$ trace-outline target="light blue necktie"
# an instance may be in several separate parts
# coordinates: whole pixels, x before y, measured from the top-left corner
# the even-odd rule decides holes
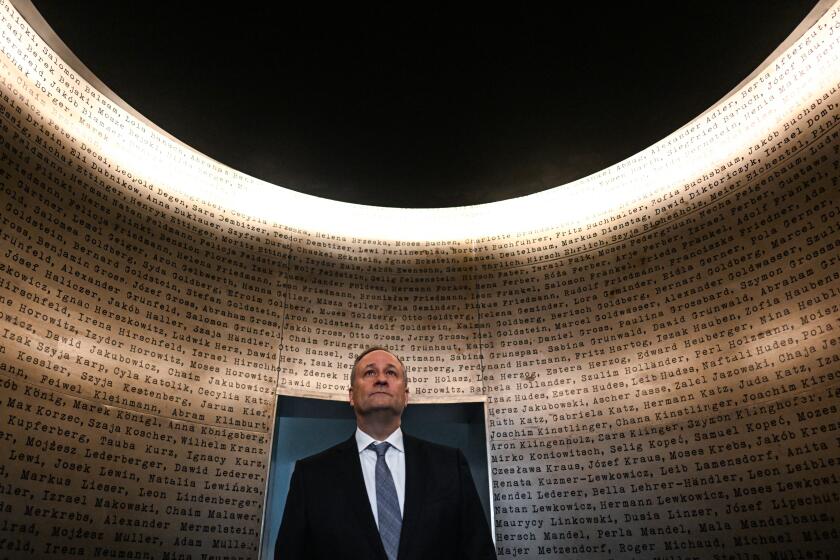
[[[396,560],[399,546],[402,521],[402,517],[395,485],[392,475],[385,459],[385,455],[391,445],[388,441],[378,445],[372,442],[367,448],[376,452],[377,456],[375,471],[376,494],[379,532],[386,553],[389,560]]]

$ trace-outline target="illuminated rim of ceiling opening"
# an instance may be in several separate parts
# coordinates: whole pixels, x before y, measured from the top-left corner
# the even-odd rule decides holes
[[[80,142],[162,194],[200,204],[207,211],[240,217],[244,223],[252,219],[314,232],[351,237],[415,241],[461,240],[511,236],[518,233],[591,227],[625,209],[636,207],[697,180],[714,180],[715,170],[738,156],[799,110],[802,104],[837,82],[839,69],[829,64],[813,64],[783,96],[764,97],[747,119],[720,118],[754,98],[753,94],[781,79],[789,67],[774,64],[799,42],[807,40],[807,31],[814,26],[828,25],[832,1],[822,0],[788,38],[762,65],[717,104],[672,134],[627,159],[590,176],[542,192],[505,201],[466,207],[431,209],[397,209],[345,203],[303,194],[245,175],[198,152],[169,135],[131,108],[90,72],[61,41],[28,0],[13,0],[12,4],[47,45],[88,85],[110,104],[113,121],[123,123],[119,132],[112,128],[98,137],[79,125],[79,115],[70,116],[48,103],[43,103],[42,111],[78,138]],[[716,141],[697,150],[693,140],[707,134],[716,134]]]

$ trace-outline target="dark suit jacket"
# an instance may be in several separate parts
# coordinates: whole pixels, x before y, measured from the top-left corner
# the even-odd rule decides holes
[[[386,559],[365,487],[356,441],[354,437],[321,453],[297,462],[292,477],[284,513],[276,543],[275,556],[276,560],[342,559],[355,560]],[[398,560],[496,559],[495,548],[466,460],[460,450],[431,443],[404,434],[406,480],[403,521]]]

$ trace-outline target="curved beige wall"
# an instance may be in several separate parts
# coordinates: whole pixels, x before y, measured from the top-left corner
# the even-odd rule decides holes
[[[840,226],[839,143],[840,10],[827,5],[788,47],[719,105],[639,155],[588,178],[530,197],[485,206],[436,210],[400,210],[364,207],[315,199],[246,177],[183,146],[102,90],[40,23],[47,45],[11,4],[0,4],[0,183],[2,194],[0,288],[0,550],[9,558],[96,557],[257,556],[275,395],[280,392],[341,398],[354,352],[373,343],[392,346],[411,365],[413,400],[488,396],[496,533],[500,558],[829,558],[837,544],[840,382]]]

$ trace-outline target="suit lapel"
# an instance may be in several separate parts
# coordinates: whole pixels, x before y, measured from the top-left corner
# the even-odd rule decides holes
[[[407,551],[411,550],[412,540],[417,537],[420,529],[418,525],[420,520],[424,503],[423,496],[423,490],[422,447],[416,439],[404,434],[405,460],[406,473],[405,496],[401,537],[398,556],[400,559],[407,558]]]
[[[343,484],[341,484],[347,494],[348,502],[353,506],[356,522],[364,539],[369,542],[370,550],[376,551],[377,555],[385,560],[386,556],[375,521],[363,478],[355,436],[351,436],[340,448]]]

